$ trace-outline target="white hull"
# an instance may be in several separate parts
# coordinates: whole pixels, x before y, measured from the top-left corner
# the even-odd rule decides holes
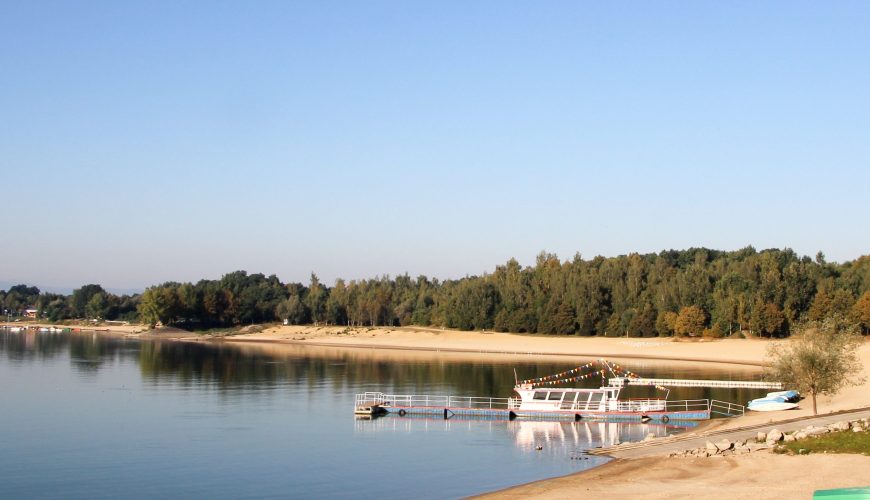
[[[754,404],[752,403],[746,408],[752,411],[777,411],[788,410],[793,409],[798,407],[798,403],[779,402],[766,402]]]

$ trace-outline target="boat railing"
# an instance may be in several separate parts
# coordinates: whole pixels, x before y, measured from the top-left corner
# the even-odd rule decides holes
[[[745,406],[735,403],[717,400],[711,400],[709,410],[710,412],[725,416],[742,416],[745,412]]]
[[[686,412],[693,411],[710,411],[710,400],[706,399],[695,399],[691,400],[666,400],[664,411],[682,411]]]
[[[631,400],[619,401],[617,403],[617,411],[632,412],[661,411],[665,411],[667,401],[663,399],[629,399]]]
[[[386,394],[378,392],[367,392],[361,394],[357,394],[355,400],[355,407],[379,405],[387,405],[397,407],[432,407],[455,408],[496,409],[509,409],[518,407],[519,401],[512,398],[476,397],[470,396],[419,395]]]

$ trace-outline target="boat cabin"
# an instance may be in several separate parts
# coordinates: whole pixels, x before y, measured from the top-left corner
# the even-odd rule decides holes
[[[588,411],[594,412],[599,411],[613,411],[617,409],[618,397],[621,388],[615,387],[603,387],[598,389],[578,388],[535,388],[529,384],[520,384],[515,387],[515,392],[519,397],[519,410],[536,410],[540,411],[553,410]]]

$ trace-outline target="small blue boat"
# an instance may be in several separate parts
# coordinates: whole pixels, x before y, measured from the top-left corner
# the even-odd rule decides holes
[[[778,411],[799,408],[797,403],[800,399],[800,394],[796,391],[791,390],[789,391],[781,391],[768,393],[764,398],[760,398],[749,401],[747,405],[747,409],[753,411]]]

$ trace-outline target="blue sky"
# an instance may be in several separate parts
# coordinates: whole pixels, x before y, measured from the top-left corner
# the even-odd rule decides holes
[[[240,269],[306,282],[312,270],[326,281],[408,273],[450,278],[489,271],[512,256],[529,265],[540,250],[588,257],[701,246],[723,249],[784,247],[842,262],[870,252],[870,63],[870,6],[865,2],[202,2],[5,2],[0,2],[0,180],[5,200],[0,280],[67,288],[90,282],[129,290],[168,280],[198,280]]]

